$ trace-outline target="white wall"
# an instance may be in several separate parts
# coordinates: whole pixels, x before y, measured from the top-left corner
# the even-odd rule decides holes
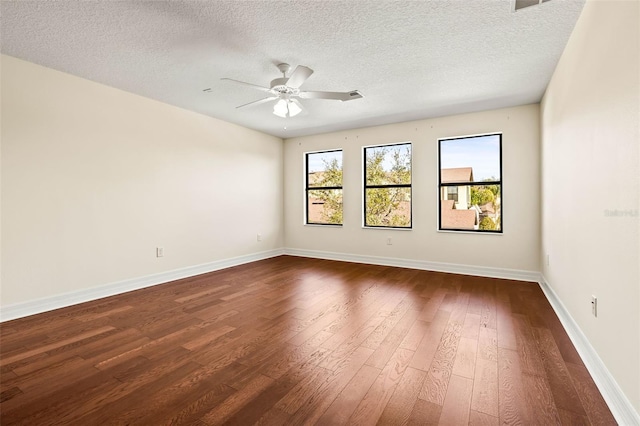
[[[639,134],[640,106],[639,31],[640,14],[638,1],[590,1],[586,4],[547,90],[541,108],[542,130],[542,260],[549,254],[549,265],[544,261],[542,267],[544,276],[587,337],[636,410],[640,413],[640,215],[640,185]],[[598,296],[598,318],[591,316],[590,295]],[[617,210],[621,216],[613,216]]]
[[[539,271],[540,224],[539,217],[539,104],[396,124],[290,139],[285,140],[285,244],[287,248],[459,264],[528,271]],[[438,187],[437,144],[439,138],[486,133],[503,132],[503,235],[437,232]],[[412,164],[413,230],[362,229],[362,146],[413,141]],[[304,152],[343,148],[344,227],[311,226],[304,225]],[[386,245],[387,237],[392,237],[393,245]]]
[[[2,306],[12,305],[138,277],[282,247],[282,193],[283,143],[280,139],[13,58],[2,55],[2,178]],[[156,245],[165,247],[165,258],[155,258]],[[262,233],[262,242],[257,242],[256,233]]]

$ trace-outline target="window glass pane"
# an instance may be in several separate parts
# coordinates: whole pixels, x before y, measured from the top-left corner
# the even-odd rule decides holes
[[[453,187],[457,190],[457,199],[452,199],[449,192],[452,187],[442,187],[440,193],[441,199],[440,203],[441,207],[440,217],[441,229],[499,231],[501,230],[501,185],[495,184],[491,185],[462,185]]]
[[[342,189],[336,189],[334,190],[308,190],[308,223],[313,224],[343,224]]]
[[[500,135],[482,136],[448,140],[440,140],[440,174],[441,183],[497,181],[501,180],[500,171]]]
[[[308,183],[309,187],[342,187],[342,151],[332,151],[330,152],[312,153],[308,154]]]
[[[371,226],[404,227],[411,227],[411,192],[410,188],[367,188],[365,191],[365,202],[366,206],[365,219],[365,226]]]
[[[403,144],[368,148],[365,149],[366,160],[366,185],[410,184],[411,184],[411,144]]]

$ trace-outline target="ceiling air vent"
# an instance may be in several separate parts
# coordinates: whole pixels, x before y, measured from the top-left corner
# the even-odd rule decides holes
[[[546,2],[550,0],[513,0],[512,2],[513,6],[512,11],[514,12],[527,7],[534,6],[535,6]]]

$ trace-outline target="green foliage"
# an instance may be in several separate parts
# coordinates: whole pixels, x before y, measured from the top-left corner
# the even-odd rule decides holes
[[[496,230],[496,225],[494,221],[489,217],[484,217],[481,221],[479,225],[479,229],[484,230]]]
[[[489,203],[493,203],[496,196],[494,192],[487,186],[471,186],[471,205],[483,205]],[[496,185],[489,185],[492,186],[500,186]]]
[[[408,211],[403,214],[401,203],[406,203],[410,202],[410,192],[409,188],[373,188],[366,191],[366,225],[371,226],[386,226],[405,227],[410,225],[410,217]]]
[[[410,212],[402,212],[403,203],[410,203],[410,188],[371,188],[366,191],[366,202],[365,223],[369,226],[384,226],[405,227],[410,226]],[[408,147],[404,149],[385,147],[368,150],[366,160],[366,179],[368,185],[401,184],[411,184],[411,157]],[[391,155],[391,166],[389,170],[385,170],[384,161],[390,151]]]
[[[411,156],[408,148],[405,148],[403,153],[401,150],[397,149],[393,151],[393,163],[391,171],[388,175],[389,180],[393,183],[398,184],[411,184]]]
[[[343,224],[343,199],[341,190],[318,190],[313,192],[314,197],[323,201],[323,214],[325,222],[331,224]],[[336,158],[329,160],[323,160],[325,164],[325,169],[318,181],[314,182],[314,186],[323,187],[329,187],[342,186],[343,176],[343,171]]]
[[[315,186],[327,187],[342,186],[343,175],[343,171],[337,159],[335,158],[329,160],[323,159],[324,165],[325,163],[325,168],[321,178],[318,182],[316,182]]]
[[[486,185],[471,186],[471,204],[481,206],[486,204],[490,204],[495,212],[499,213],[500,209],[499,201],[500,193],[500,185],[493,185],[490,184]],[[484,217],[479,224],[479,229],[486,230],[499,230],[500,226],[500,222],[499,219],[495,221],[489,217]],[[496,180],[492,178],[485,181]]]
[[[500,185],[495,184],[493,185],[486,185],[485,187],[491,191],[494,195],[494,198],[498,198],[500,195]],[[483,180],[489,182],[498,180],[496,178],[492,176],[493,177]]]

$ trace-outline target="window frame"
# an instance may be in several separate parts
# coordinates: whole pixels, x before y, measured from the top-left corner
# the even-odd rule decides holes
[[[342,158],[344,153],[342,148],[337,149],[332,149],[319,151],[305,152],[305,179],[305,225],[322,226],[342,227],[344,223],[344,216],[342,223],[329,223],[311,222],[309,219],[309,191],[324,190],[338,190],[342,191],[342,197],[343,201],[342,206],[344,215],[344,190],[343,191],[344,181],[341,186],[319,187],[316,186],[312,187],[309,186],[309,155],[320,154],[335,152],[342,152]],[[343,181],[344,179],[344,161],[342,161],[341,165],[343,173]]]
[[[503,136],[502,132],[494,132],[490,133],[464,136],[440,138],[438,139],[437,154],[438,163],[437,174],[438,188],[437,193],[438,197],[437,228],[437,232],[448,232],[463,233],[504,235],[504,228],[503,213],[504,209],[503,196],[504,192],[502,158],[503,160],[502,145]],[[466,186],[470,187],[481,185],[500,185],[500,230],[444,228],[442,226],[442,190],[447,187],[454,186]],[[499,154],[499,167],[500,179],[493,181],[475,181],[466,183],[463,185],[459,183],[441,183],[442,171],[442,142],[454,140],[458,140],[480,138],[489,136],[498,136]]]
[[[406,142],[401,142],[364,146],[362,148],[363,180],[362,207],[362,227],[368,229],[384,229],[405,230],[409,230],[413,229],[413,196],[412,192],[413,172],[413,141],[404,141]],[[401,146],[403,145],[409,145],[411,158],[410,159],[410,175],[411,183],[407,184],[367,185],[367,149],[372,149],[393,146]],[[381,188],[409,188],[410,203],[409,208],[409,216],[410,226],[395,226],[373,225],[368,225],[366,216],[367,208],[367,189],[378,189]]]

